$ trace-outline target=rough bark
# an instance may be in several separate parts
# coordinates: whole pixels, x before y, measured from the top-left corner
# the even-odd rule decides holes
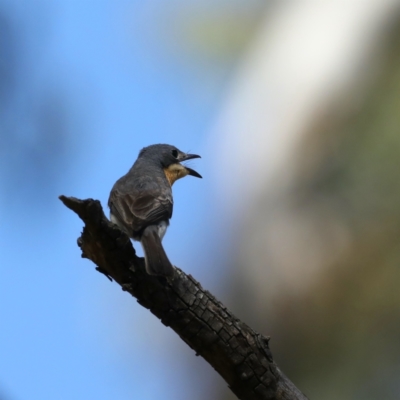
[[[91,199],[81,200],[71,197],[60,196],[60,200],[86,223],[78,243],[82,251],[82,257],[90,259],[97,265],[96,269],[115,281],[126,291],[136,298],[140,305],[148,309],[165,325],[171,327],[196,353],[204,358],[225,380],[233,392],[239,399],[252,400],[260,399],[277,400],[302,400],[307,399],[281,371],[273,360],[269,345],[269,338],[256,332],[239,320],[220,302],[191,276],[176,268],[172,279],[150,276],[145,272],[143,259],[137,256],[129,238],[106,218],[99,201]]]

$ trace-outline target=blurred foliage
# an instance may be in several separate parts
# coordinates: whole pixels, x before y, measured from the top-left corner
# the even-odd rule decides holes
[[[194,64],[213,63],[209,72],[214,72],[213,69],[217,67],[217,63],[223,63],[226,68],[229,64],[238,60],[241,54],[251,42],[261,23],[274,3],[269,0],[249,0],[245,2],[241,0],[224,1],[184,2],[178,0],[171,2],[159,3],[157,9],[150,5],[144,6],[141,11],[143,24],[131,26],[133,35],[146,41],[148,50],[157,52],[157,57],[166,52],[168,61],[190,62],[192,69]],[[151,24],[147,23],[151,19]]]
[[[299,173],[299,183],[293,194],[299,209],[330,210],[345,225],[350,239],[343,254],[333,257],[327,254],[324,271],[305,296],[284,301],[279,311],[280,317],[276,321],[285,339],[278,338],[276,353],[284,355],[287,373],[298,382],[303,380],[303,388],[310,387],[310,398],[341,399],[393,399],[398,398],[400,386],[396,384],[400,366],[400,290],[400,181],[398,176],[400,168],[400,62],[400,27],[395,23],[386,38],[386,44],[377,51],[378,67],[358,107],[340,118],[330,121],[328,129],[310,134],[309,141],[321,134],[320,146],[313,149],[319,153],[319,163]],[[294,357],[303,362],[301,367],[289,359]],[[324,220],[326,215],[317,212],[315,217]]]
[[[346,94],[319,115],[299,149],[294,182],[283,198],[278,198],[271,210],[271,198],[261,199],[252,217],[246,223],[258,232],[269,223],[275,207],[281,213],[305,219],[304,232],[311,223],[324,241],[330,241],[330,236],[325,233],[340,224],[345,240],[340,252],[333,252],[335,246],[328,243],[317,250],[324,252],[320,267],[306,289],[297,291],[289,289],[273,299],[266,294],[264,309],[252,307],[251,287],[234,297],[241,300],[238,306],[248,322],[272,337],[272,352],[283,371],[312,399],[398,399],[400,395],[399,375],[400,371],[400,241],[400,95],[400,25],[397,16],[374,55],[374,65],[365,65],[367,79],[353,83]],[[237,286],[246,285],[246,277],[240,277]],[[288,240],[287,247],[297,245]],[[318,244],[310,242],[308,247],[312,248]]]
[[[178,14],[176,17],[177,26],[180,26],[180,31],[177,38],[184,50],[196,59],[201,55],[218,59],[231,59],[241,53],[247,46],[256,33],[261,21],[265,18],[266,8],[271,3],[267,2],[255,2],[253,1],[251,5],[239,2],[234,6],[230,4],[223,5],[219,7],[211,14],[209,9],[206,9],[202,12],[190,15],[184,14]]]

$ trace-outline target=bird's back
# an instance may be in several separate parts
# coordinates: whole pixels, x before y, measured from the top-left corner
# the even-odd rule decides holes
[[[144,228],[149,225],[158,223],[163,220],[167,221],[171,218],[173,205],[172,191],[164,172],[162,168],[147,161],[139,158],[128,173],[119,179],[112,188],[108,202],[112,218],[116,219],[116,223],[132,238],[139,240]]]

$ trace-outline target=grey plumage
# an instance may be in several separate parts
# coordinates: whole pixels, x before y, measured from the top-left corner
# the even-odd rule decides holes
[[[187,154],[182,152],[174,146],[163,144],[159,144],[147,147],[141,150],[136,161],[130,170],[113,185],[108,202],[111,221],[115,223],[134,240],[140,241],[144,250],[146,263],[146,269],[149,274],[169,276],[173,274],[173,268],[163,248],[161,241],[172,216],[173,208],[172,184],[177,180],[187,175],[202,177],[195,171],[180,164],[181,161],[201,157],[194,154]]]

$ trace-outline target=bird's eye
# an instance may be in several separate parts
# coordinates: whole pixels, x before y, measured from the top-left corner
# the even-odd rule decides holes
[[[178,151],[176,150],[172,150],[172,156],[175,158],[179,157],[178,156]]]

